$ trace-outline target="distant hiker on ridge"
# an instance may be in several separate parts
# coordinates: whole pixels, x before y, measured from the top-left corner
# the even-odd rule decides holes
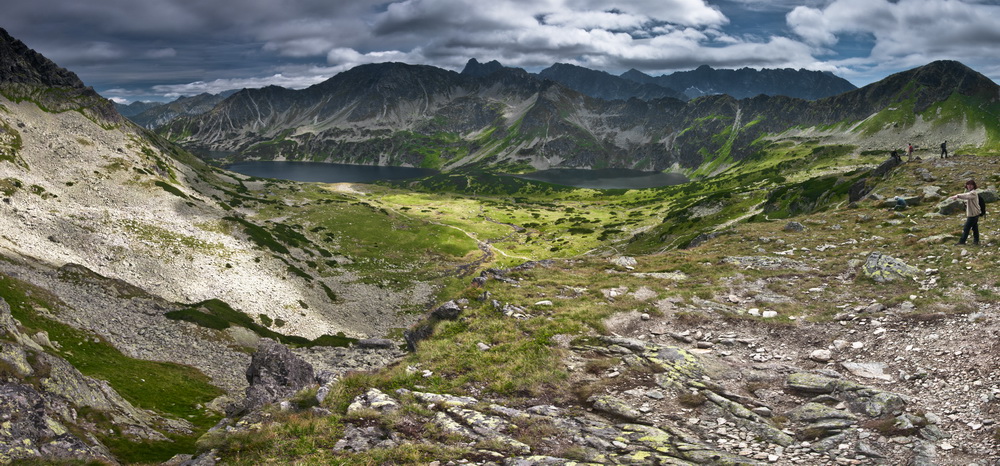
[[[948,157],[947,146],[947,141],[945,141],[939,146],[941,147],[941,151],[940,158],[946,158]]]
[[[980,240],[978,224],[979,217],[982,213],[980,206],[978,193],[975,192],[977,185],[975,181],[971,179],[966,182],[965,186],[966,192],[951,196],[950,199],[959,199],[965,201],[967,219],[963,229],[963,234],[957,245],[965,245],[971,229],[973,233],[974,244],[979,245]]]
[[[912,143],[908,143],[907,151],[908,161],[912,160],[913,153],[914,149],[912,145]]]

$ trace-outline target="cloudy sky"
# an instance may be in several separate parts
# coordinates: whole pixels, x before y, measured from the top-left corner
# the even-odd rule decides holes
[[[860,86],[937,59],[956,59],[1000,83],[1000,0],[354,0],[86,0],[34,0],[7,3],[0,17],[0,26],[32,48],[74,72],[104,96],[118,100],[168,100],[184,95],[270,85],[302,89],[359,64],[390,61],[424,64],[460,71],[468,59],[491,60],[536,72],[555,63],[570,63],[618,74],[633,68],[655,76],[707,64],[715,68],[801,68],[830,71]]]

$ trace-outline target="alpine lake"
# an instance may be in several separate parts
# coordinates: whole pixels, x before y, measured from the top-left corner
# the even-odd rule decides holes
[[[439,173],[435,170],[422,168],[291,161],[251,161],[236,163],[226,166],[226,169],[249,176],[307,182],[334,183],[348,182],[353,183],[371,183],[379,181],[414,179],[430,176]],[[521,175],[505,175],[519,178],[572,187],[596,189],[639,189],[682,184],[690,180],[682,174],[672,173],[650,172],[626,169],[548,169]]]

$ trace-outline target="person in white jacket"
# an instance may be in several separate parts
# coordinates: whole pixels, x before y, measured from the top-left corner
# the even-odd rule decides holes
[[[963,228],[963,234],[957,245],[965,245],[971,229],[975,246],[980,244],[980,240],[978,224],[979,216],[982,214],[978,200],[979,196],[976,191],[977,185],[975,181],[970,179],[966,182],[965,186],[966,192],[951,196],[951,199],[965,200],[967,220]]]

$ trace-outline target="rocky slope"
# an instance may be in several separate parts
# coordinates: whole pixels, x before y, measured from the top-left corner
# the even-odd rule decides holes
[[[878,150],[891,150],[906,142],[886,142],[907,127],[920,144],[939,144],[920,129],[925,122],[948,134],[953,146],[996,147],[995,119],[990,116],[997,104],[997,85],[958,62],[935,62],[856,90],[813,101],[789,97],[761,95],[743,100],[724,95],[707,96],[685,103],[672,99],[613,101],[591,98],[552,81],[543,80],[516,69],[483,65],[473,66],[474,72],[459,74],[431,67],[389,63],[360,66],[307,89],[296,91],[273,87],[239,92],[203,116],[179,119],[160,129],[160,133],[203,154],[229,154],[224,160],[300,160],[416,166],[449,170],[482,166],[521,170],[555,167],[619,167],[661,171],[674,170],[697,174],[713,173],[762,151],[762,138],[818,137]],[[949,107],[944,114],[936,107]]]
[[[354,338],[381,336],[414,320],[408,308],[424,306],[434,289],[417,279],[384,289],[336,266],[352,259],[323,250],[344,239],[329,233],[321,244],[311,242],[286,223],[254,219],[265,206],[276,212],[294,197],[271,200],[269,192],[302,192],[297,187],[251,180],[208,167],[189,154],[121,118],[112,105],[67,72],[4,33],[0,37],[0,205],[0,297],[10,305],[13,323],[5,327],[1,385],[12,394],[1,433],[24,447],[3,450],[3,460],[60,456],[71,450],[81,452],[76,458],[140,458],[144,462],[173,449],[184,449],[219,417],[225,405],[243,397],[248,356],[262,335],[305,346],[318,337],[328,336],[314,352],[326,355],[324,364],[336,369],[347,353],[332,353],[321,345],[344,344]],[[129,442],[156,444],[131,454]],[[34,408],[32,417],[12,419],[10,414]],[[320,249],[329,256],[322,264],[314,258]],[[347,367],[365,366],[347,355]],[[29,429],[21,421],[48,428]]]

